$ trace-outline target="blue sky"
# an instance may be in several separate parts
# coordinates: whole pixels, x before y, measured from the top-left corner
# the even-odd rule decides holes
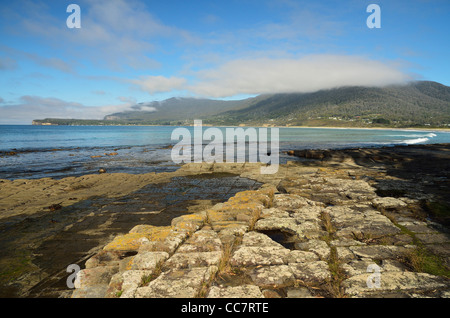
[[[10,1],[0,0],[0,124],[29,124],[33,118],[55,117],[62,118],[100,118],[113,112],[129,110],[134,104],[180,96],[234,99],[265,93],[288,92],[306,92],[348,85],[380,86],[417,80],[431,80],[450,85],[450,46],[449,27],[450,2],[446,0],[378,0],[302,1],[290,0],[188,1],[100,0]],[[81,7],[81,29],[68,29],[66,7],[73,2]],[[365,22],[370,13],[366,12],[367,6],[373,3],[381,7],[381,29],[369,29]]]

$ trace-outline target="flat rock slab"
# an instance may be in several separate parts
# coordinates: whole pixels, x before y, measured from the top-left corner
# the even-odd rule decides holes
[[[305,198],[301,196],[292,194],[282,194],[274,196],[274,200],[273,204],[275,208],[279,208],[287,211],[291,211],[295,212],[298,209],[309,206],[315,206],[320,203]]]
[[[324,261],[312,261],[314,262],[300,263],[290,263],[289,266],[296,279],[306,282],[319,283],[323,283],[327,281],[331,278],[331,272],[330,274],[328,263]]]
[[[416,234],[416,236],[422,243],[427,244],[436,244],[449,243],[450,241],[450,236],[445,234]]]
[[[238,249],[233,254],[230,260],[230,264],[235,267],[265,265],[279,265],[286,264],[291,251],[280,244],[274,241],[267,235],[253,231],[246,233],[243,237],[242,242]]]
[[[398,222],[399,225],[404,227],[408,230],[415,233],[438,234],[436,233],[440,233],[429,227],[426,222],[416,221],[404,221],[402,222]]]
[[[396,246],[372,245],[367,246],[352,246],[348,249],[353,252],[357,256],[363,258],[368,258],[381,260],[390,259],[396,259],[403,256],[414,248],[413,246],[410,247]]]
[[[204,252],[213,252],[222,251],[222,243],[216,231],[210,230],[201,230],[194,233],[177,251],[177,253],[181,253]]]
[[[165,252],[145,252],[143,253],[138,253],[133,259],[131,265],[131,269],[136,270],[154,270],[158,265],[159,264],[163,262],[169,258],[169,254]]]
[[[404,201],[391,197],[377,197],[372,200],[374,206],[378,209],[398,209],[406,207],[407,205]]]
[[[367,258],[363,258],[361,259],[354,259],[347,263],[342,265],[342,268],[345,272],[348,277],[356,276],[359,275],[364,274],[368,272],[374,272],[374,268],[378,269],[380,273],[391,271],[396,272],[401,272],[407,270],[406,266],[397,261],[393,260],[383,260],[379,266],[371,259]]]
[[[330,215],[333,224],[337,230],[336,235],[340,238],[353,238],[355,235],[375,237],[380,237],[398,234],[402,231],[396,226],[385,216],[376,210],[368,209],[361,211],[355,210],[346,206],[335,206],[333,207],[327,207],[324,211]]]
[[[217,270],[217,267],[199,267],[197,268],[178,270],[171,270],[162,274],[154,280],[149,283],[148,286],[138,288],[135,293],[135,298],[192,298],[196,296],[200,289],[203,282],[208,281]]]
[[[290,267],[286,265],[280,265],[276,266],[265,266],[253,269],[249,272],[249,276],[250,276],[254,284],[259,286],[263,288],[276,287],[282,287],[294,284],[295,280],[295,277]]]
[[[223,253],[222,251],[215,251],[211,252],[203,252],[181,253],[176,253],[165,262],[162,269],[168,269],[172,268],[177,269],[189,268],[198,267],[204,267],[214,265],[218,265],[222,257]]]
[[[237,267],[246,266],[269,265],[279,265],[286,264],[290,251],[289,249],[271,246],[262,247],[248,246],[241,247],[235,252],[230,260],[230,265]]]
[[[104,284],[108,285],[110,280],[113,275],[119,271],[118,266],[99,266],[101,267],[96,267],[82,270],[77,273],[74,283],[75,288],[79,288],[90,287],[98,285],[102,285]]]
[[[313,253],[317,255],[321,260],[326,260],[329,258],[330,254],[330,248],[326,242],[321,240],[318,240],[312,239],[306,242],[297,243],[295,244],[295,248],[299,250],[312,252]]]
[[[221,287],[215,286],[211,287],[209,292],[206,298],[262,298],[264,297],[259,287],[254,285],[241,285],[243,286],[227,287]]]
[[[386,272],[380,274],[380,287],[378,288],[367,283],[368,279],[371,279],[373,274],[369,273],[354,276],[344,281],[343,284],[346,293],[352,296],[369,297],[371,293],[414,292],[420,291],[422,293],[439,289],[446,289],[450,288],[450,283],[449,279],[424,273],[406,272]],[[367,286],[373,286],[371,288]]]

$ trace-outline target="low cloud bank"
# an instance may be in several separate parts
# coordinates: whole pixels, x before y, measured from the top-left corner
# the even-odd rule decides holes
[[[22,96],[18,103],[12,104],[3,103],[3,106],[0,106],[0,124],[31,124],[32,120],[37,119],[51,118],[76,119],[103,119],[106,115],[117,112],[121,112],[127,110],[131,110],[132,103],[130,102],[118,105],[98,106],[87,106],[79,103],[66,101],[56,98],[46,98],[35,96]]]
[[[242,59],[231,61],[214,69],[204,70],[197,73],[199,81],[188,87],[190,91],[202,96],[219,97],[225,97],[243,94],[283,93],[298,92],[311,92],[345,86],[381,86],[405,83],[413,79],[411,76],[400,70],[397,66],[360,57],[331,55],[317,55],[296,59],[268,59],[264,58],[249,60]]]

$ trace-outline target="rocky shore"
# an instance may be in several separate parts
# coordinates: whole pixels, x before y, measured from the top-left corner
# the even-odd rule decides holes
[[[450,145],[434,145],[366,149],[293,151],[290,155],[302,158],[280,166],[276,174],[260,175],[260,164],[187,164],[174,173],[141,175],[101,174],[66,180],[0,181],[2,195],[0,199],[3,231],[18,224],[20,218],[50,211],[49,197],[57,211],[68,211],[73,205],[80,204],[80,210],[94,196],[111,198],[111,202],[103,202],[86,210],[98,218],[97,210],[104,214],[128,195],[140,202],[150,190],[160,196],[166,185],[174,179],[227,173],[241,179],[232,179],[228,189],[217,187],[222,183],[210,183],[193,197],[198,201],[207,189],[216,188],[218,193],[226,191],[227,197],[192,206],[182,206],[159,223],[142,215],[129,221],[129,229],[118,235],[111,235],[96,242],[80,264],[81,270],[74,281],[75,289],[63,291],[58,297],[88,298],[94,297],[109,298],[198,298],[259,298],[418,297],[446,298],[450,296],[450,238],[449,234],[450,178]],[[111,222],[93,224],[93,228],[103,232],[111,228]],[[177,198],[185,196],[193,183],[185,183],[179,193],[173,193]],[[68,273],[57,277],[65,285]],[[166,213],[162,209],[151,214],[161,217]],[[136,201],[124,200],[126,206]],[[143,208],[143,213],[152,213]]]
[[[143,224],[134,226],[127,234],[118,236],[87,262],[77,277],[72,297],[192,298],[196,297],[219,298],[242,298],[373,297],[450,297],[450,237],[445,226],[430,219],[424,210],[424,201],[443,200],[438,197],[443,189],[433,192],[424,192],[417,186],[401,190],[391,185],[404,180],[388,174],[390,169],[417,160],[423,155],[438,154],[443,161],[435,160],[434,165],[444,164],[450,155],[448,145],[413,148],[409,147],[399,151],[391,149],[293,153],[321,161],[290,163],[281,167],[276,175],[261,175],[249,165],[226,165],[190,164],[183,168],[203,173],[213,170],[237,170],[245,177],[257,180],[263,184],[258,190],[240,192],[225,202],[196,213],[184,215],[173,219],[170,226],[158,227]],[[424,173],[435,182],[448,181],[447,168],[435,176],[429,171]],[[383,195],[390,190],[396,193],[395,197]],[[392,182],[389,190],[383,182]],[[406,158],[406,150],[411,157]]]

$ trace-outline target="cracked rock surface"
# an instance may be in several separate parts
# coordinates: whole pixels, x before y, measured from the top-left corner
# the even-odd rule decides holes
[[[390,178],[384,168],[363,165],[343,155],[308,165],[296,162],[280,166],[278,172],[272,175],[260,175],[258,165],[215,165],[214,170],[239,172],[241,176],[263,183],[260,189],[240,192],[227,200],[199,212],[178,216],[168,227],[137,225],[127,234],[117,237],[89,262],[90,266],[80,271],[79,282],[71,297],[207,297],[211,298],[308,297],[448,297],[450,290],[449,272],[450,238],[444,227],[420,215],[423,202],[405,194],[393,196],[381,195],[376,183]],[[201,164],[192,164],[185,168],[200,173],[212,168]],[[118,253],[126,253],[127,257],[113,257]],[[434,263],[434,270],[428,267]]]

